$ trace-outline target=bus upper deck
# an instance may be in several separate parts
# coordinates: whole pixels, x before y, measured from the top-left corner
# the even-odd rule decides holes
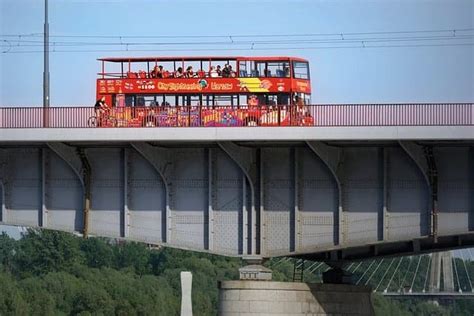
[[[97,59],[102,62],[102,71],[98,74],[100,79],[113,78],[138,78],[142,79],[151,78],[157,78],[161,79],[172,78],[200,78],[213,77],[217,78],[240,77],[267,78],[292,78],[296,79],[309,80],[309,66],[307,60],[295,57],[229,57],[225,56],[213,57],[204,56],[203,57],[110,57]],[[113,68],[111,72],[109,68]]]

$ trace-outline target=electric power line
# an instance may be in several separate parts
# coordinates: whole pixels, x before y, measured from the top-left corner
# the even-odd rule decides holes
[[[109,52],[182,52],[213,51],[264,51],[287,50],[314,50],[337,49],[358,49],[385,48],[403,48],[426,47],[443,47],[466,46],[474,46],[474,42],[462,43],[431,44],[419,44],[397,45],[366,45],[363,41],[360,45],[344,46],[317,46],[313,47],[309,46],[301,47],[271,47],[261,48],[257,47],[241,48],[220,48],[212,47],[200,49],[199,48],[181,49],[130,49],[126,48],[122,49],[101,49],[79,50],[56,50],[53,46],[50,52],[53,53],[86,53]],[[39,53],[43,53],[43,50],[31,50],[29,51],[4,51],[1,53],[8,54]]]
[[[383,31],[361,32],[344,32],[322,33],[311,33],[289,34],[245,34],[199,35],[152,35],[154,36],[146,35],[85,35],[81,34],[77,35],[50,35],[51,38],[113,38],[117,39],[134,38],[211,38],[241,38],[256,37],[260,38],[269,37],[304,37],[335,36],[346,36],[369,35],[381,35],[404,34],[411,34],[442,33],[447,33],[455,35],[464,32],[474,31],[474,28],[454,28],[450,29],[415,30],[399,31]],[[42,37],[44,33],[27,33],[25,34],[0,34],[0,37]]]
[[[80,39],[101,39],[101,41],[64,41],[59,40],[50,42],[51,52],[62,53],[111,52],[134,52],[157,51],[177,52],[182,51],[241,51],[264,50],[301,50],[367,48],[423,47],[458,46],[470,46],[474,45],[471,41],[474,37],[474,28],[439,30],[368,32],[330,33],[246,35],[178,35],[147,36],[95,35],[50,35],[51,38]],[[42,41],[37,39],[43,33],[33,33],[31,34],[1,34],[0,38],[7,38],[0,45],[5,50],[1,53],[13,54],[24,53],[42,53],[44,50],[21,50],[27,47],[42,47]],[[201,39],[200,41],[137,41],[137,39]],[[166,49],[137,49],[137,47],[154,47],[152,46],[167,47]],[[327,46],[311,46],[306,44],[320,44]],[[76,49],[57,49],[57,47],[64,48],[76,48]],[[202,41],[202,39],[213,39],[212,41]],[[88,49],[77,49],[78,47],[88,47]],[[305,46],[285,46],[305,44]],[[110,39],[115,41],[102,41],[105,39]],[[243,40],[233,40],[239,37]],[[119,47],[110,49],[104,47]],[[326,44],[339,44],[330,46]],[[176,48],[185,46],[187,48]]]

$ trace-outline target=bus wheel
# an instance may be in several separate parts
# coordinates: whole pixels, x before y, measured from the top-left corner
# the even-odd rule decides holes
[[[96,116],[92,116],[88,118],[88,122],[87,123],[88,127],[97,127],[98,125],[98,121]]]
[[[247,126],[251,126],[253,127],[258,126],[258,121],[257,119],[253,117],[250,117],[245,120],[245,125]]]

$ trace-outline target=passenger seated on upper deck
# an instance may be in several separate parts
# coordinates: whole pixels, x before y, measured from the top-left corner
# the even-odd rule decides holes
[[[223,69],[222,70],[222,77],[225,78],[229,78],[231,73],[230,68],[229,70],[229,65],[227,64],[225,64]]]
[[[229,65],[228,69],[229,67],[230,77],[236,77],[236,72],[234,71],[233,70],[231,65]]]
[[[147,78],[147,74],[144,70],[140,70],[138,73],[139,78],[142,78],[143,79]]]
[[[193,67],[192,66],[188,66],[186,70],[185,76],[187,77],[185,78],[191,78],[195,77],[195,75],[193,71]]]
[[[151,78],[163,78],[163,66],[159,65],[161,66],[155,66],[151,73],[150,74]]]
[[[184,68],[180,67],[175,71],[174,77],[177,78],[183,78],[184,76],[183,69]]]
[[[197,74],[198,78],[205,78],[206,75],[205,72],[201,69],[197,71]]]
[[[286,78],[290,77],[290,68],[289,67],[285,67],[284,71],[285,77],[288,77]]]
[[[219,75],[215,67],[213,66],[211,66],[209,73],[209,77],[213,78],[218,77],[219,77]]]
[[[158,68],[159,67],[155,65],[153,69],[150,73],[150,78],[156,78],[157,76]]]
[[[220,65],[217,65],[216,71],[218,75],[218,77],[221,77],[222,76],[222,72],[221,67]]]

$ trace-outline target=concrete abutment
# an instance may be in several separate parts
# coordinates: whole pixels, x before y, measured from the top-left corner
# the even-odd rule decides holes
[[[243,316],[284,315],[316,315],[320,316],[327,315],[375,315],[371,299],[371,288],[367,286],[359,286],[344,284],[311,284],[307,283],[239,280],[240,281],[223,281],[219,283],[219,315],[226,316]]]

